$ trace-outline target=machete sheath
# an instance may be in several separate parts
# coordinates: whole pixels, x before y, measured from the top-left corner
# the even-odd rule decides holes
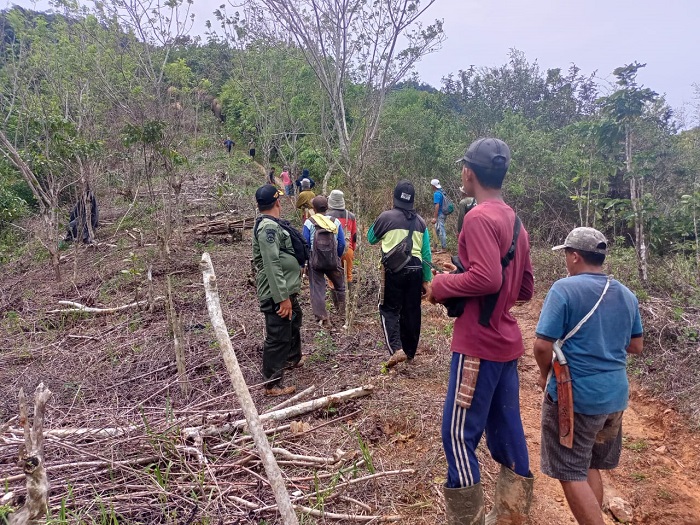
[[[574,412],[572,382],[569,368],[558,340],[554,344],[554,351],[555,357],[552,364],[556,382],[558,402],[558,410],[559,440],[561,445],[570,449],[573,448],[574,424]]]

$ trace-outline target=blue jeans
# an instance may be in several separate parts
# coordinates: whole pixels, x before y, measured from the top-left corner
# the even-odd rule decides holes
[[[441,247],[444,251],[446,248],[446,237],[445,224],[446,216],[441,213],[438,216],[435,226],[436,232],[440,241]]]
[[[474,485],[480,482],[480,476],[478,460],[475,452],[484,431],[489,451],[494,460],[514,471],[518,475],[526,477],[530,475],[528,453],[519,408],[519,384],[516,360],[501,363],[481,359],[471,406],[466,409],[456,405],[456,397],[461,383],[464,358],[463,354],[453,353],[449,381],[442,422],[442,440],[448,466],[446,488],[460,488]]]

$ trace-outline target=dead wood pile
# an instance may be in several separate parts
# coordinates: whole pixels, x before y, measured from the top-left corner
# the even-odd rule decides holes
[[[239,218],[235,219],[228,216],[220,216],[194,225],[186,229],[185,232],[199,236],[214,235],[228,235],[244,229],[252,229],[255,221],[255,217]]]
[[[229,433],[211,433],[204,430],[218,425],[227,430],[226,422],[240,417],[240,409],[222,410],[216,408],[221,400],[214,399],[209,402],[197,403],[174,412],[162,411],[158,413],[143,411],[140,424],[103,428],[46,429],[45,437],[47,452],[46,470],[52,487],[48,505],[52,515],[67,514],[72,521],[91,514],[121,521],[152,523],[194,520],[196,516],[226,516],[227,521],[237,516],[241,519],[271,519],[277,513],[268,482],[261,467],[261,460],[249,434],[239,429]],[[271,418],[265,432],[274,438],[273,452],[291,490],[291,500],[298,512],[338,519],[375,523],[399,520],[397,516],[381,516],[382,511],[363,501],[362,489],[371,489],[378,478],[411,474],[413,470],[375,471],[356,440],[354,448],[329,442],[322,450],[316,450],[310,435],[358,416],[359,409],[348,414],[313,426],[305,421],[284,422]],[[22,428],[8,425],[0,436],[0,464],[9,464],[24,440]],[[20,496],[25,475],[17,468],[3,474],[0,483]],[[299,413],[292,407],[287,407],[290,414]]]

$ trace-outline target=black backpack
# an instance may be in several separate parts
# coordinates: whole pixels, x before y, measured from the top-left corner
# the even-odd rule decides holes
[[[257,217],[254,226],[254,235],[257,241],[257,233],[259,225],[262,219],[265,218],[269,219],[276,223],[289,233],[292,242],[293,252],[285,251],[295,256],[300,266],[303,267],[309,259],[310,251],[309,246],[302,234],[298,231],[286,220],[282,219],[278,219],[268,215]]]
[[[309,219],[315,225],[311,254],[309,262],[311,268],[315,270],[324,271],[332,271],[339,269],[339,263],[337,239],[335,234],[321,227],[316,220],[314,215]]]

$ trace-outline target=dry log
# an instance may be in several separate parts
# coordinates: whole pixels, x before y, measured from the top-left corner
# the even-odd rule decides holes
[[[356,454],[352,453],[348,454],[339,449],[335,453],[332,457],[307,456],[295,454],[283,448],[272,448],[273,452],[278,456],[283,458],[291,463],[296,462],[300,462],[306,465],[311,464],[320,466],[325,465],[333,465],[343,460],[353,459],[351,458]]]
[[[235,230],[249,229],[253,228],[255,221],[255,217],[251,217],[240,219],[232,219],[224,217],[218,218],[194,225],[184,231],[190,233],[197,235],[225,235],[234,233]]]
[[[304,390],[298,393],[284,401],[270,408],[268,412],[272,412],[286,407],[292,405],[293,403],[314,392],[316,387],[315,385],[311,385],[311,386]]]
[[[209,220],[215,219],[217,217],[228,214],[237,214],[236,210],[230,210],[226,211],[223,211],[205,214],[196,214],[186,215],[182,217],[188,221],[191,219],[200,219],[205,218]]]
[[[340,500],[352,503],[360,507],[368,512],[372,512],[372,511],[371,507],[363,502],[347,496],[340,495],[338,498]]]
[[[265,413],[259,416],[260,422],[273,421],[278,421],[304,414],[348,400],[369,395],[373,390],[373,385],[366,385],[356,388],[304,402],[296,405],[272,412]],[[204,428],[198,427],[191,427],[183,429],[183,435],[198,431],[204,436],[212,436],[231,432],[242,429],[246,427],[246,419],[239,420],[220,426],[212,426]]]
[[[24,446],[20,447],[19,460],[26,478],[27,496],[24,506],[18,511],[10,515],[9,521],[10,525],[25,525],[32,521],[41,519],[47,513],[49,484],[44,463],[44,446],[43,423],[46,404],[53,393],[40,382],[35,391],[33,424],[30,429],[28,416],[27,401],[24,391],[20,388],[19,399],[20,422],[24,427],[24,433],[25,441]]]
[[[160,456],[150,456],[152,457],[138,458],[130,460],[116,461],[98,460],[66,463],[47,466],[46,470],[52,473],[60,470],[64,470],[74,468],[78,468],[85,471],[90,468],[108,468],[113,470],[119,467],[130,467],[136,465],[142,465],[152,463],[156,463],[162,459]],[[0,483],[5,484],[20,480],[25,476],[23,475],[5,477],[0,479]]]
[[[49,430],[44,430],[44,436],[60,438],[64,438],[77,437],[93,439],[109,438],[118,437],[138,429],[144,429],[140,426],[132,425],[131,426],[119,427],[93,428],[65,428]],[[18,433],[20,429],[16,427],[11,427],[5,431],[14,434]]]
[[[235,352],[231,343],[221,309],[216,279],[211,259],[208,253],[203,253],[201,265],[206,296],[206,301],[213,327],[233,386],[242,408],[255,444],[258,450],[277,504],[282,521],[286,525],[298,525],[298,519],[290,500],[280,469],[276,462],[255,406],[239,366]]]
[[[0,426],[0,435],[2,435],[11,425],[18,417],[19,416],[14,416]]]
[[[59,304],[73,307],[68,309],[58,309],[49,311],[46,313],[89,313],[97,315],[109,314],[146,305],[150,302],[147,299],[142,301],[139,301],[125,305],[109,308],[101,308],[89,307],[73,301],[58,301]],[[158,302],[164,300],[164,296],[161,296],[154,298],[153,302]]]

